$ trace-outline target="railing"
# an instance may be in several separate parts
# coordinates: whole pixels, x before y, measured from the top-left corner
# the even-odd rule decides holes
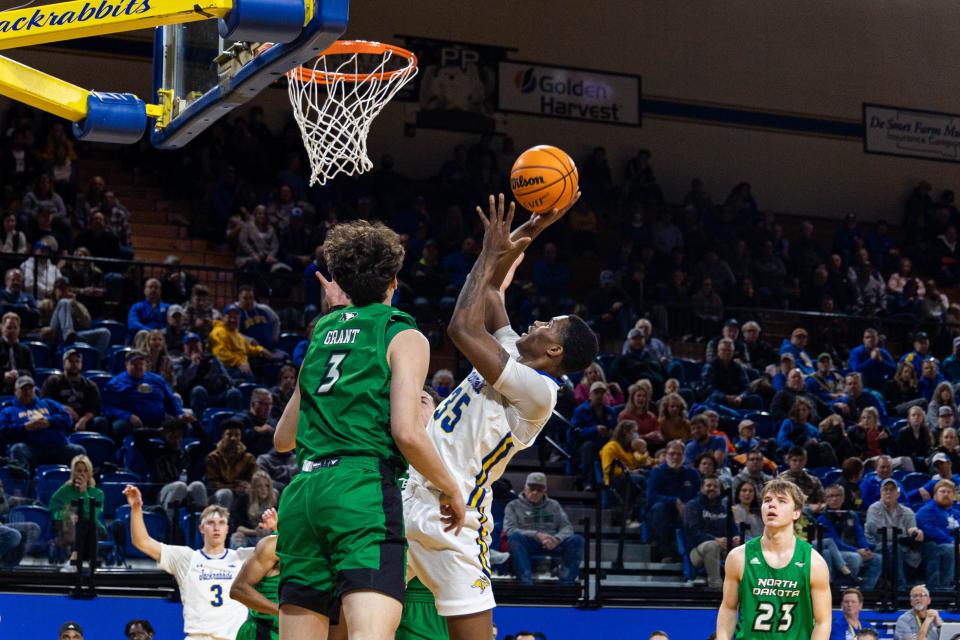
[[[211,299],[215,307],[219,308],[237,299],[238,278],[235,269],[192,264],[170,265],[165,263],[92,257],[64,256],[52,256],[51,261],[62,275],[76,274],[85,275],[92,266],[100,272],[88,276],[97,280],[99,291],[78,295],[78,299],[118,319],[125,319],[126,308],[134,302],[143,299],[143,285],[149,278],[158,278],[167,288],[174,284],[174,279],[181,275],[188,281],[205,284],[209,288]],[[25,282],[30,282],[32,286],[25,286],[24,291],[31,294],[39,301],[53,283],[45,273],[46,267],[35,259],[28,264],[28,255],[0,252],[0,263],[5,271],[14,267],[33,272],[24,274]],[[190,298],[188,287],[184,300]],[[74,287],[85,283],[71,282]]]

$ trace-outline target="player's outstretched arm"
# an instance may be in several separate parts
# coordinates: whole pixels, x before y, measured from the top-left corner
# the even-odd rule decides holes
[[[230,598],[257,612],[270,615],[279,615],[279,607],[277,603],[272,602],[253,587],[266,577],[268,573],[276,567],[279,559],[276,553],[277,535],[270,535],[260,540],[257,545],[254,554],[245,561],[231,587]]]
[[[739,588],[744,566],[745,550],[742,545],[733,549],[729,554],[726,561],[722,601],[717,613],[716,632],[716,640],[732,640],[736,627],[738,617],[739,595]]]
[[[504,275],[530,242],[530,238],[523,238],[515,241],[510,238],[510,227],[514,218],[515,204],[505,208],[504,197],[502,193],[497,200],[490,199],[489,219],[478,206],[477,211],[485,230],[482,250],[461,291],[448,328],[448,333],[455,345],[469,360],[485,380],[492,384],[498,380],[509,357],[487,328],[486,303],[489,294],[498,292],[502,278],[494,283],[494,276],[500,264],[505,264]]]
[[[130,525],[132,542],[136,548],[159,563],[161,556],[161,544],[150,536],[146,528],[142,510],[143,502],[140,489],[133,485],[127,485],[123,492],[131,509]]]
[[[810,576],[811,598],[813,608],[814,626],[810,640],[828,640],[831,634],[832,618],[832,599],[829,581],[829,571],[825,561],[817,551],[813,550],[811,557],[811,572]]]
[[[391,434],[401,452],[410,464],[442,493],[440,500],[446,530],[454,530],[459,535],[465,516],[465,503],[459,487],[440,457],[438,452],[423,427],[420,405],[420,392],[429,368],[429,343],[419,331],[411,329],[399,332],[391,341],[387,351],[387,359],[391,369],[390,411],[391,415]]]
[[[283,412],[274,432],[274,447],[279,452],[287,452],[293,450],[296,445],[297,426],[300,412],[300,400],[299,379],[297,385]]]

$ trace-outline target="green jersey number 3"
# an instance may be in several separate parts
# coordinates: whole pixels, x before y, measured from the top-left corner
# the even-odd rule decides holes
[[[324,374],[314,395],[327,395],[331,393],[342,375],[341,368],[342,364],[350,352],[348,351],[335,351],[330,354],[327,361],[324,366]]]
[[[768,632],[773,630],[774,624],[773,619],[776,613],[776,609],[773,603],[766,602],[759,602],[753,626],[753,631],[759,631]],[[792,611],[796,605],[793,603],[782,603],[780,606],[780,612],[779,621],[776,625],[776,631],[782,633],[788,631],[792,625],[793,621]]]

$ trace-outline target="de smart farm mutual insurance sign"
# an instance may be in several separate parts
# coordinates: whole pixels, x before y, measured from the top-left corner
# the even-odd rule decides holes
[[[639,76],[508,60],[500,60],[498,71],[498,110],[502,111],[617,125],[640,126],[641,80]]]
[[[864,137],[865,152],[951,162],[960,162],[960,115],[864,103],[863,109]]]

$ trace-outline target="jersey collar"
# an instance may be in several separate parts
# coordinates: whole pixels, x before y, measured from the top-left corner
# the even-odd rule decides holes
[[[214,558],[210,556],[207,555],[203,549],[199,549],[200,552],[204,557],[205,558],[209,560],[216,559],[221,560],[225,558],[229,552],[229,549],[225,549],[223,554],[218,558]]]
[[[553,381],[559,387],[565,386],[562,380],[544,371],[534,369],[537,373]]]

